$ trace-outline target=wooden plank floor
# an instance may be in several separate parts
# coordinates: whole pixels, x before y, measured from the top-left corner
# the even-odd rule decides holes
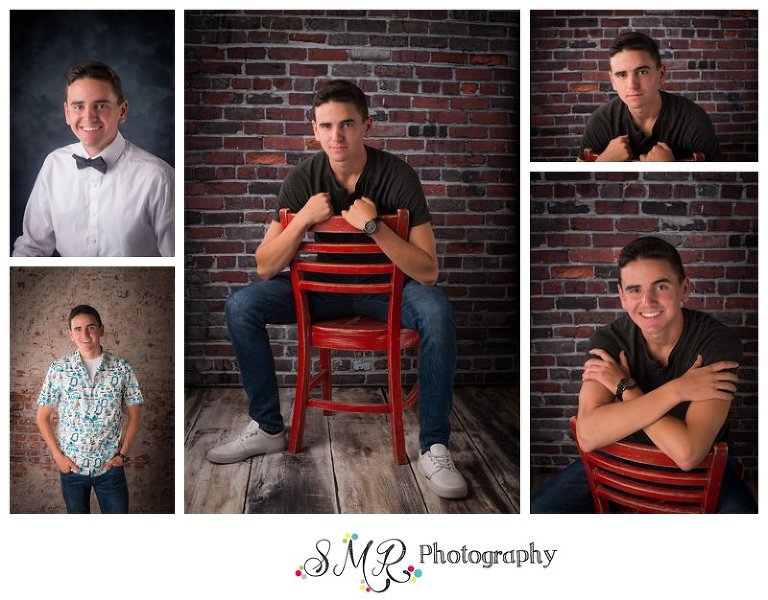
[[[466,499],[458,501],[443,500],[430,491],[418,469],[418,413],[415,407],[407,411],[405,417],[406,446],[410,463],[398,466],[392,460],[388,419],[386,415],[336,414],[328,418],[315,408],[308,411],[302,452],[294,456],[286,452],[257,457],[232,465],[215,465],[204,459],[208,449],[240,431],[248,422],[246,395],[240,388],[187,389],[185,403],[185,513],[519,513],[519,395],[507,387],[457,387],[454,391],[454,407],[451,416],[451,452],[455,463],[468,482],[470,491]],[[385,390],[378,388],[335,388],[333,396],[359,398],[364,394],[374,401],[385,402]],[[280,390],[282,413],[289,424],[292,411],[293,389]]]

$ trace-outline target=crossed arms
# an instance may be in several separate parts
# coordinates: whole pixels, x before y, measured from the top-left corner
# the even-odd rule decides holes
[[[616,400],[615,391],[621,378],[631,375],[625,352],[621,351],[618,362],[602,349],[594,349],[590,352],[594,357],[586,361],[580,390],[577,425],[580,443],[586,452],[597,449],[641,430],[684,471],[696,467],[710,450],[716,436],[725,421],[736,388],[737,376],[731,370],[739,367],[735,361],[720,361],[703,367],[701,355],[683,375],[647,393],[637,387],[624,391],[622,403]],[[684,420],[667,414],[674,406],[685,401],[691,401]]]
[[[311,196],[285,231],[277,220],[272,222],[256,252],[256,263],[257,275],[262,279],[271,279],[286,267],[295,253],[309,227],[326,220],[334,215],[329,194],[323,192]],[[382,222],[377,232],[371,236],[390,260],[407,275],[423,285],[432,285],[436,282],[438,273],[434,235],[430,223],[425,223],[412,228],[407,241],[402,239]],[[353,226],[361,230],[365,221],[377,217],[377,210],[373,201],[365,197],[355,201],[351,207],[340,214]]]

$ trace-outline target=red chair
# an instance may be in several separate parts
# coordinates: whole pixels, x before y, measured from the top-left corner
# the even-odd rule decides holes
[[[591,452],[584,452],[579,445],[575,417],[571,417],[570,424],[587,476],[597,513],[622,512],[663,513],[714,513],[716,509],[728,451],[727,444],[718,442],[697,468],[690,471],[681,471],[674,462],[660,450],[654,446],[622,442],[617,442]]]
[[[288,451],[295,454],[301,451],[306,409],[311,406],[327,412],[389,413],[394,460],[397,465],[407,463],[403,427],[403,411],[413,405],[418,396],[418,385],[414,386],[403,403],[401,376],[401,350],[419,345],[419,337],[417,331],[401,328],[401,308],[403,281],[403,272],[389,261],[375,242],[350,225],[339,215],[309,229],[316,234],[357,235],[349,242],[303,241],[290,264],[298,327],[298,368],[296,394]],[[336,402],[332,398],[332,373],[331,350],[364,351],[383,351],[387,353],[388,375],[388,404]],[[311,323],[307,300],[307,292],[355,294],[389,294],[388,322],[383,322],[366,316],[353,316]],[[366,283],[333,283],[316,281],[305,277],[306,273],[345,275],[381,275],[384,282]],[[396,215],[381,215],[382,221],[402,238],[407,240],[409,228],[408,210],[400,209]],[[357,254],[371,255],[372,261],[363,263],[323,262],[305,256],[319,253],[341,255]],[[285,230],[296,215],[283,208],[280,212],[280,222]],[[319,371],[312,376],[312,347],[319,348]],[[309,396],[318,386],[321,390],[320,397]]]
[[[600,155],[591,148],[585,148],[583,154],[583,161],[588,162],[595,162]],[[705,154],[702,152],[694,152],[690,158],[680,161],[683,162],[701,162],[705,161]]]

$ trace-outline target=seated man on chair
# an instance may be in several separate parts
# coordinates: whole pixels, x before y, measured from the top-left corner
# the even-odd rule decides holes
[[[590,160],[584,155],[587,148],[598,155],[596,161],[665,161],[690,160],[694,153],[703,153],[706,161],[723,161],[712,121],[703,109],[687,98],[660,90],[666,74],[666,68],[662,63],[657,41],[641,33],[628,31],[619,35],[610,46],[610,79],[617,96],[600,106],[589,118],[581,144],[580,158]]]
[[[590,451],[620,440],[656,445],[683,470],[695,468],[712,448],[713,443],[724,439],[730,403],[736,390],[737,377],[734,372],[742,358],[741,342],[730,329],[705,313],[683,308],[691,287],[677,250],[666,241],[653,237],[640,237],[623,248],[618,259],[618,288],[621,304],[626,313],[611,324],[596,331],[591,339],[580,390],[577,424],[579,438],[584,451]],[[579,459],[547,482],[532,495],[531,513],[568,513],[595,512],[583,464]],[[718,512],[749,513],[758,510],[749,490],[737,474],[734,461],[729,458],[721,488]]]
[[[408,278],[403,290],[402,326],[418,331],[421,340],[419,362],[420,448],[419,467],[430,488],[441,497],[460,498],[467,494],[467,483],[453,465],[448,448],[450,432],[449,422],[456,357],[455,327],[451,306],[445,294],[435,284],[438,277],[436,247],[427,204],[416,172],[407,164],[391,154],[364,145],[372,126],[366,95],[350,81],[333,80],[320,87],[313,101],[312,127],[322,149],[292,170],[285,179],[278,194],[278,210],[255,254],[258,280],[235,293],[226,303],[227,324],[249,402],[250,423],[238,437],[209,451],[208,460],[217,463],[232,463],[260,454],[283,451],[286,447],[283,418],[280,411],[275,368],[265,325],[296,323],[296,314],[289,272],[284,272],[309,227],[339,213],[363,234],[369,235]],[[310,294],[310,310],[315,320],[360,314],[386,321],[387,297],[372,297],[369,301],[352,303],[346,296],[320,302]],[[401,207],[410,210],[410,234],[406,242],[379,220],[377,215],[393,213]],[[297,217],[283,230],[278,217],[280,208],[289,208]]]

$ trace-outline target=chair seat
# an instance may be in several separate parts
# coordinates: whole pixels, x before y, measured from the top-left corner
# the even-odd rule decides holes
[[[311,325],[311,343],[314,347],[343,350],[386,350],[388,333],[387,323],[367,316],[351,316],[317,322]],[[412,347],[418,344],[419,339],[417,331],[407,329],[401,329],[401,348]]]

